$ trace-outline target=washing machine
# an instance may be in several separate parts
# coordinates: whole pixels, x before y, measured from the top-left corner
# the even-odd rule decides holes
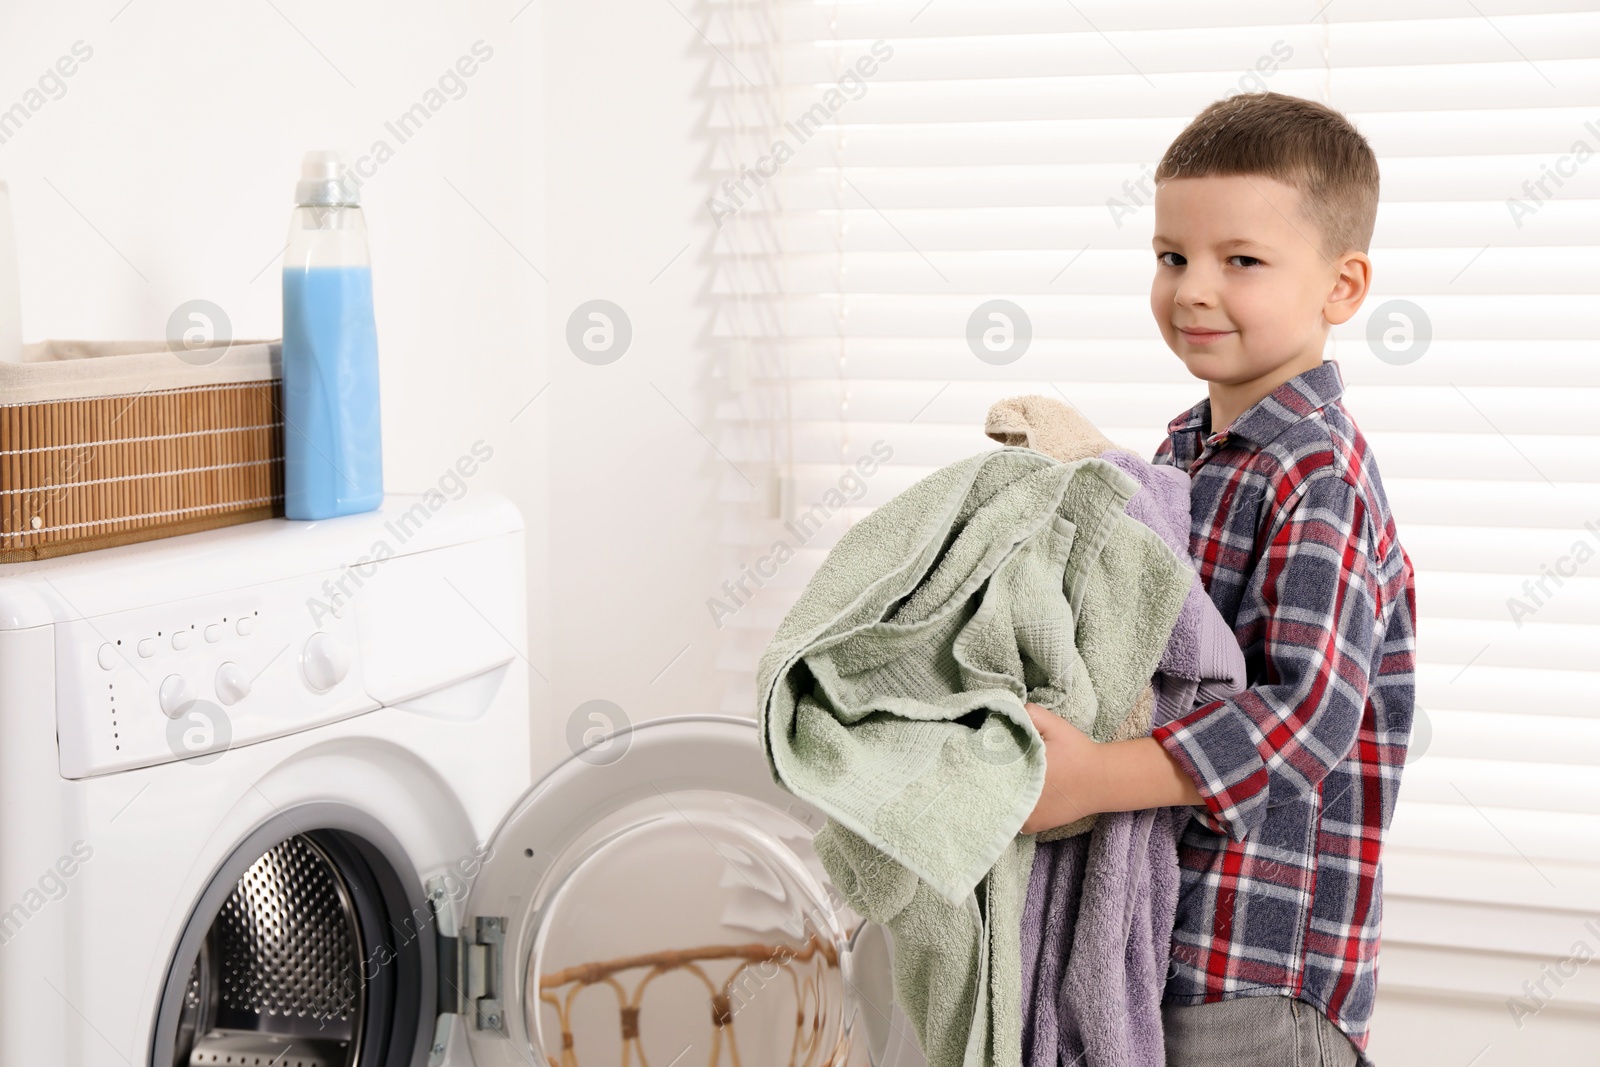
[[[523,528],[516,507],[493,493],[392,495],[375,512],[310,523],[270,520],[0,568],[0,1064],[291,1067],[704,1065],[921,1065],[910,1023],[892,1002],[889,940],[845,905],[809,848],[819,814],[771,783],[751,719],[691,713],[624,727],[600,702],[569,715],[540,692],[555,666],[528,663]]]

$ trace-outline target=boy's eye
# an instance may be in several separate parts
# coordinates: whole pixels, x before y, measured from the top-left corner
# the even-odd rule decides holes
[[[1173,252],[1157,252],[1156,257],[1158,265],[1173,267],[1182,266],[1187,262],[1181,254]],[[1261,265],[1262,261],[1255,257],[1243,255],[1228,256],[1228,262],[1241,261],[1238,265],[1240,269],[1249,269]],[[1170,256],[1175,258],[1175,262],[1167,262],[1165,257]]]

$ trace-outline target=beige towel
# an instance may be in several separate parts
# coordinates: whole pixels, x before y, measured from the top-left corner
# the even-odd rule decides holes
[[[1119,447],[1099,432],[1087,418],[1062,399],[1042,395],[1026,395],[999,400],[990,407],[984,431],[989,437],[1006,445],[1026,447],[1050,456],[1062,462],[1070,462],[1100,454]]]

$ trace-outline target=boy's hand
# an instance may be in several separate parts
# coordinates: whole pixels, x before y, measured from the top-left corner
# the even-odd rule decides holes
[[[1203,807],[1207,804],[1185,771],[1156,740],[1149,736],[1101,744],[1039,704],[1024,704],[1044,743],[1046,762],[1045,780],[1037,804],[1019,832],[1032,834],[1066,824],[1090,814],[1184,805]]]
[[[1021,828],[1021,833],[1032,834],[1063,825],[1099,811],[1096,794],[1099,767],[1098,750],[1104,748],[1070,723],[1038,704],[1028,703],[1024,706],[1044,742],[1046,765],[1045,780],[1035,808]]]

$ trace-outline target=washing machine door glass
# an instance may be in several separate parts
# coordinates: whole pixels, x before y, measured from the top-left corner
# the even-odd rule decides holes
[[[831,886],[809,843],[821,816],[771,782],[753,721],[709,716],[658,720],[570,758],[535,788],[501,826],[467,901],[461,951],[463,995],[458,1011],[476,1064],[617,1065],[865,1065],[881,1063],[885,1035],[910,1029],[889,1003],[888,961],[879,938],[863,938],[864,923]]]

